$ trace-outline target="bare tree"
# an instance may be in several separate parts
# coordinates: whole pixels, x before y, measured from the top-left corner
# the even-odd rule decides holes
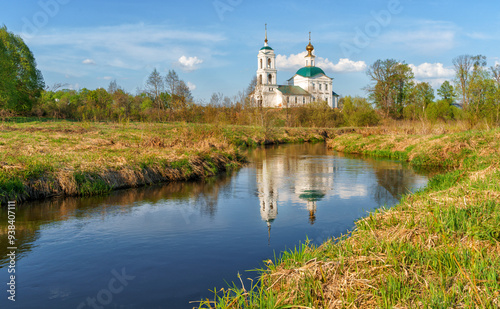
[[[250,82],[246,90],[246,96],[248,96],[254,92],[257,85],[257,76],[254,76]]]
[[[184,99],[186,103],[190,103],[194,101],[191,91],[189,87],[183,80],[180,80],[177,87],[176,92],[175,94],[180,97],[184,98]]]
[[[495,66],[491,66],[490,69],[492,72],[492,74],[496,81],[498,87],[500,87],[500,64],[496,64]]]
[[[118,87],[116,80],[117,79],[113,80],[109,83],[108,88],[108,93],[113,94],[119,89],[119,85]]]
[[[166,77],[165,78],[166,85],[167,87],[167,91],[172,95],[179,95],[178,92],[179,82],[180,82],[179,78],[177,74],[174,70],[169,70],[169,71]]]
[[[211,97],[210,102],[209,104],[213,106],[218,107],[222,106],[224,100],[224,96],[223,93],[219,92],[217,93],[213,93]]]
[[[66,87],[70,85],[67,83],[55,83],[51,86],[46,86],[45,89],[46,91],[50,91],[55,92],[60,89],[64,87]]]
[[[470,84],[474,76],[474,72],[477,68],[486,66],[486,57],[481,55],[474,56],[465,54],[467,55],[461,55],[453,59],[453,63],[455,70],[456,82],[459,89],[461,93],[462,99],[462,105],[464,109],[467,109],[470,103]]]
[[[165,88],[164,81],[157,69],[155,68],[151,74],[149,76],[145,86],[146,93],[148,94],[156,106],[161,109],[163,104],[161,104],[161,95]]]

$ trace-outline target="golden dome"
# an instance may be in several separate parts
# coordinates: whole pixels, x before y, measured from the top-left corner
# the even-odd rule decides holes
[[[313,51],[314,50],[314,46],[309,42],[309,43],[306,48],[307,51]]]
[[[314,51],[314,47],[311,43],[311,32],[309,32],[309,43],[306,47],[306,49],[308,52],[308,56],[311,56],[312,54],[313,49]]]

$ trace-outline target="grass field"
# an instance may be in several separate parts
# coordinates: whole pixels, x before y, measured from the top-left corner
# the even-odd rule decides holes
[[[426,188],[410,196],[406,196],[394,208],[378,210],[356,223],[356,228],[347,235],[326,242],[320,246],[305,243],[293,250],[283,253],[273,261],[267,261],[267,268],[260,270],[260,280],[256,282],[241,281],[215,292],[214,299],[202,302],[199,308],[500,308],[500,130],[470,131],[453,133],[432,131],[416,136],[414,128],[388,128],[362,129],[355,133],[338,136],[328,141],[329,148],[345,152],[387,157],[408,161],[414,167],[439,169],[440,173],[431,179]]]
[[[0,193],[2,205],[8,200],[23,201],[63,195],[92,195],[105,193],[115,189],[133,187],[160,182],[191,179],[214,175],[224,170],[241,165],[246,159],[240,155],[240,147],[255,146],[265,144],[324,140],[328,134],[325,130],[311,129],[287,129],[235,126],[224,126],[177,123],[92,123],[59,121],[50,122],[0,123]]]

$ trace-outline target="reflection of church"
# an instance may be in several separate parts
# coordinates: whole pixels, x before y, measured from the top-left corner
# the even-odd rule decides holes
[[[262,220],[266,222],[268,227],[269,238],[270,238],[271,224],[276,219],[278,212],[278,187],[279,187],[276,183],[277,179],[273,176],[273,166],[270,166],[270,164],[280,164],[277,162],[267,162],[267,160],[262,160],[262,167],[257,169],[257,177],[258,195],[260,202],[260,212]]]
[[[319,164],[311,160],[290,156],[285,157],[281,156],[272,158],[262,158],[261,165],[256,167],[257,173],[256,174],[261,217],[267,224],[269,233],[271,229],[271,225],[278,215],[278,202],[289,202],[302,205],[309,212],[309,222],[313,225],[316,219],[317,202],[323,199],[333,186],[333,182],[334,168],[333,163],[329,164]]]

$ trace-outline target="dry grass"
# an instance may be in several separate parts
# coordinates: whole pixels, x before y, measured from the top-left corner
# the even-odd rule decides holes
[[[228,126],[176,123],[128,123],[120,124],[73,122],[56,122],[13,124],[0,124],[0,192],[4,203],[8,198],[23,201],[61,195],[88,195],[104,193],[114,189],[132,187],[153,183],[202,177],[213,175],[227,168],[240,165],[244,160],[237,147],[290,142],[319,141],[338,131],[333,129],[264,128],[260,127]]]

